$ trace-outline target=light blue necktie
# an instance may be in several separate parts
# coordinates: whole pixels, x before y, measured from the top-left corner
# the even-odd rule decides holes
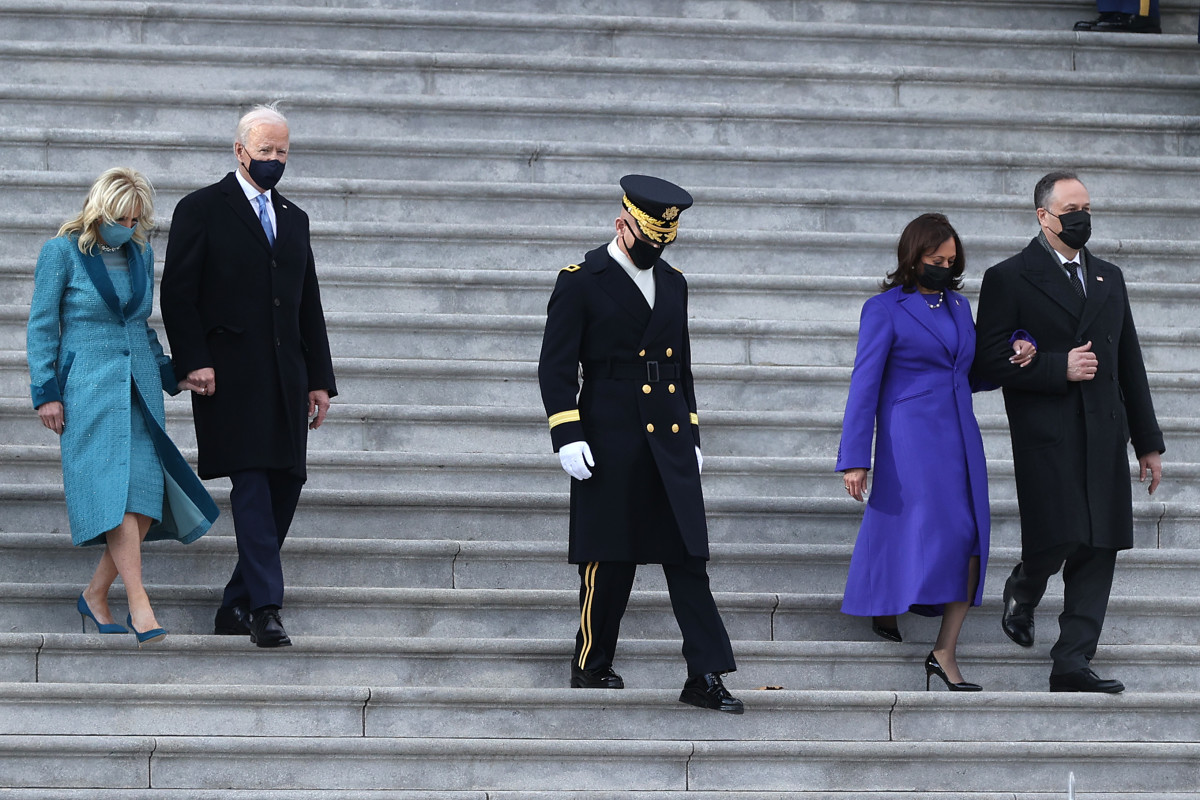
[[[265,195],[261,194],[256,197],[258,205],[259,213],[259,219],[267,238],[269,245],[273,248],[275,241],[275,236],[272,227],[271,221],[267,211]]]

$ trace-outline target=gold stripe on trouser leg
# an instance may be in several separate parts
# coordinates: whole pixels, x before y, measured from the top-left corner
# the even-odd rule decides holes
[[[1139,7],[1139,15],[1144,16],[1149,16],[1149,13],[1151,4],[1151,0],[1141,0]]]
[[[580,628],[583,634],[583,644],[578,663],[579,669],[584,669],[592,644],[593,637],[592,635],[591,614],[595,590],[595,575],[600,562],[590,562],[586,567],[584,576],[585,592],[584,602],[581,607],[581,613]]]

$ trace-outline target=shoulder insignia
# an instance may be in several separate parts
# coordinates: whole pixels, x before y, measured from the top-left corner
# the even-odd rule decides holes
[[[671,269],[675,271],[680,274],[684,274],[682,270],[678,269],[677,267],[671,266]]]
[[[572,264],[568,266],[561,269],[560,272],[563,271],[571,273],[581,270],[581,266],[577,264]]]

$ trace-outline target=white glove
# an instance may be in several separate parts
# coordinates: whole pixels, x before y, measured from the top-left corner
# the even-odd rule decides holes
[[[559,451],[560,462],[564,470],[573,478],[580,480],[585,480],[593,476],[588,466],[594,467],[595,463],[589,446],[586,441],[577,441],[562,446]]]
[[[698,465],[698,474],[702,474],[703,465],[703,461],[704,461],[700,447],[696,445],[695,449],[696,457]]]

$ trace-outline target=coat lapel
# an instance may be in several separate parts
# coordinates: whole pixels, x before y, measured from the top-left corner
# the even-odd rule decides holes
[[[1086,254],[1087,274],[1086,299],[1076,335],[1081,335],[1095,319],[1107,300],[1111,287],[1116,279],[1106,263],[1094,257],[1088,251]]]
[[[606,252],[601,251],[601,257],[589,266],[596,275],[601,289],[634,318],[640,326],[647,326],[651,316],[651,309],[641,292],[618,263],[611,259]]]
[[[678,297],[679,287],[670,273],[674,270],[661,260],[653,267],[655,280],[655,304],[650,314],[649,321],[642,340],[643,345],[656,339],[670,324],[673,310],[683,306]]]
[[[1078,320],[1082,317],[1084,302],[1076,295],[1055,256],[1050,253],[1035,239],[1023,252],[1023,264],[1022,275],[1031,283]]]
[[[91,254],[82,254],[82,259],[85,270],[104,302],[118,318],[124,319],[124,315],[113,284],[110,278],[102,257],[96,248]]]
[[[272,191],[272,204],[274,208],[276,217],[276,233],[275,250],[278,251],[285,240],[293,234],[294,227],[291,223],[292,217],[292,204],[276,191]]]
[[[145,261],[145,251],[131,242],[126,247],[128,257],[127,262],[131,280],[131,297],[125,305],[123,317],[127,319],[133,316],[145,297],[148,283],[148,270]]]
[[[942,345],[952,358],[956,355],[951,349],[949,344],[933,322],[932,317],[933,310],[928,305],[921,294],[916,291],[908,294],[900,290],[897,294],[897,301],[904,310],[914,319],[934,336]],[[946,303],[950,300],[949,293],[946,293]]]
[[[221,188],[225,196],[226,201],[237,218],[250,229],[251,233],[264,249],[270,252],[272,249],[257,215],[252,207],[234,173],[230,172],[221,182]],[[273,199],[276,193],[272,193]]]
[[[951,303],[951,312],[958,334],[958,351],[955,357],[955,362],[969,355],[973,360],[974,354],[974,323],[967,300],[959,292],[947,291],[947,298],[946,302]]]

